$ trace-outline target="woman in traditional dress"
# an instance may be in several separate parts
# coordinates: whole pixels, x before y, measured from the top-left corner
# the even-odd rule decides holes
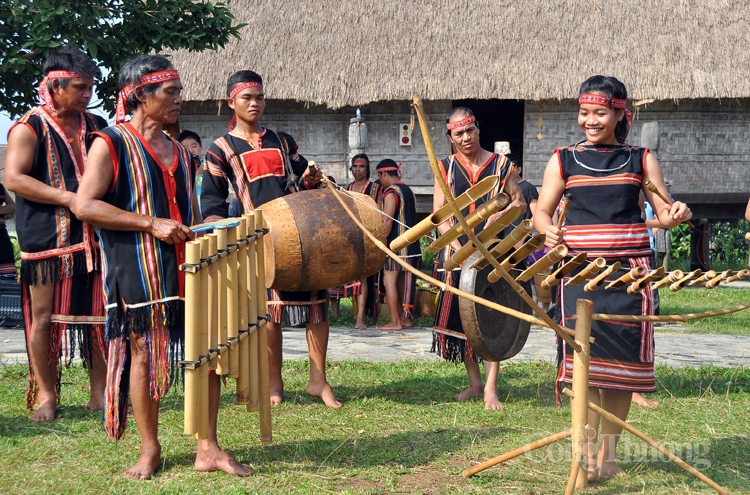
[[[546,234],[546,247],[567,244],[571,258],[582,251],[588,253],[590,259],[603,256],[609,264],[620,261],[623,268],[608,278],[613,281],[638,265],[649,269],[651,251],[648,235],[639,204],[641,190],[654,207],[662,226],[671,228],[692,217],[687,204],[677,201],[671,207],[642,185],[649,180],[667,196],[662,171],[656,159],[647,149],[626,144],[625,140],[630,126],[631,114],[626,109],[626,87],[614,77],[592,76],[581,85],[579,100],[578,123],[585,136],[574,145],[558,148],[548,162],[534,218],[535,229]],[[608,321],[593,321],[591,331],[596,340],[591,346],[589,398],[624,421],[629,413],[632,392],[655,392],[653,324],[649,322],[623,323]],[[653,298],[649,287],[633,295],[627,294],[627,285],[619,289],[584,293],[583,285],[567,287],[559,283],[563,325],[573,328],[577,298],[593,299],[596,313],[641,315],[653,313]],[[589,435],[588,462],[589,480],[625,474],[614,460],[621,427],[602,419],[601,446],[596,456],[595,452],[600,415],[589,412],[588,422],[594,430],[594,435]],[[572,383],[573,351],[558,339],[558,383]],[[552,216],[563,194],[570,198],[565,227],[559,230],[552,221]],[[569,275],[574,277],[580,268]]]

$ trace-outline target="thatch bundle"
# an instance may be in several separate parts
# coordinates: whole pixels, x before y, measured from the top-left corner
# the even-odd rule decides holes
[[[264,77],[269,98],[298,100],[336,108],[386,100],[408,100],[415,92],[427,100],[474,98],[559,99],[575,97],[583,79],[597,73],[617,76],[626,84],[632,97],[664,99],[750,97],[750,9],[746,0],[593,0],[534,1],[484,0],[445,1],[441,0],[378,0],[337,2],[234,0],[229,4],[238,22],[246,23],[241,41],[235,40],[218,52],[190,53],[182,50],[173,54],[173,60],[182,73],[186,99],[199,101],[225,99],[227,77],[236,70],[253,69]]]

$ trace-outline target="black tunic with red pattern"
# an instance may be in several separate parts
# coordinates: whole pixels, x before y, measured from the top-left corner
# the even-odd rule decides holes
[[[577,145],[556,149],[560,164],[560,173],[565,183],[565,193],[570,199],[563,241],[569,248],[569,257],[586,251],[589,260],[603,256],[609,265],[619,260],[623,268],[610,276],[605,283],[615,280],[639,265],[648,269],[651,252],[647,228],[641,214],[639,199],[642,185],[646,180],[646,159],[649,149],[625,145],[603,146],[587,146]],[[653,326],[651,322],[634,323],[603,321],[592,321],[592,334],[596,342],[591,345],[590,382],[591,387],[634,392],[655,392]],[[572,329],[575,325],[576,301],[580,298],[594,300],[594,313],[638,315],[653,315],[653,300],[650,287],[633,295],[627,293],[627,284],[619,289],[600,289],[591,293],[584,293],[585,282],[576,287],[566,287],[560,282],[559,287],[561,300],[563,324]],[[558,382],[572,383],[573,352],[558,338]],[[583,266],[564,278],[563,283],[582,270]]]

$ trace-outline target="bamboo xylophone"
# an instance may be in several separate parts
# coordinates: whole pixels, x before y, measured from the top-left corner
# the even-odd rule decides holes
[[[263,219],[261,210],[255,210],[241,217],[192,227],[193,232],[212,232],[200,238],[186,243],[186,262],[180,267],[185,273],[185,360],[179,363],[185,371],[185,417],[184,432],[205,440],[208,436],[208,379],[210,370],[237,380],[237,404],[246,405],[247,411],[259,411],[261,442],[268,445],[272,438],[270,395],[266,324],[267,320],[263,236],[268,232],[263,227]]]

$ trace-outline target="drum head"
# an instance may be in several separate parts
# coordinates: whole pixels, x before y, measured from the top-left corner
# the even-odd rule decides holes
[[[460,316],[466,337],[477,355],[488,361],[500,361],[509,359],[519,353],[527,340],[531,324],[464,298],[459,297]],[[460,289],[490,301],[527,314],[532,314],[532,310],[516,291],[502,278],[496,283],[490,284],[487,280],[487,276],[494,268],[490,265],[479,271],[467,268],[482,256],[478,251],[464,263],[465,269],[461,270]],[[530,282],[518,282],[527,293],[531,293]]]

